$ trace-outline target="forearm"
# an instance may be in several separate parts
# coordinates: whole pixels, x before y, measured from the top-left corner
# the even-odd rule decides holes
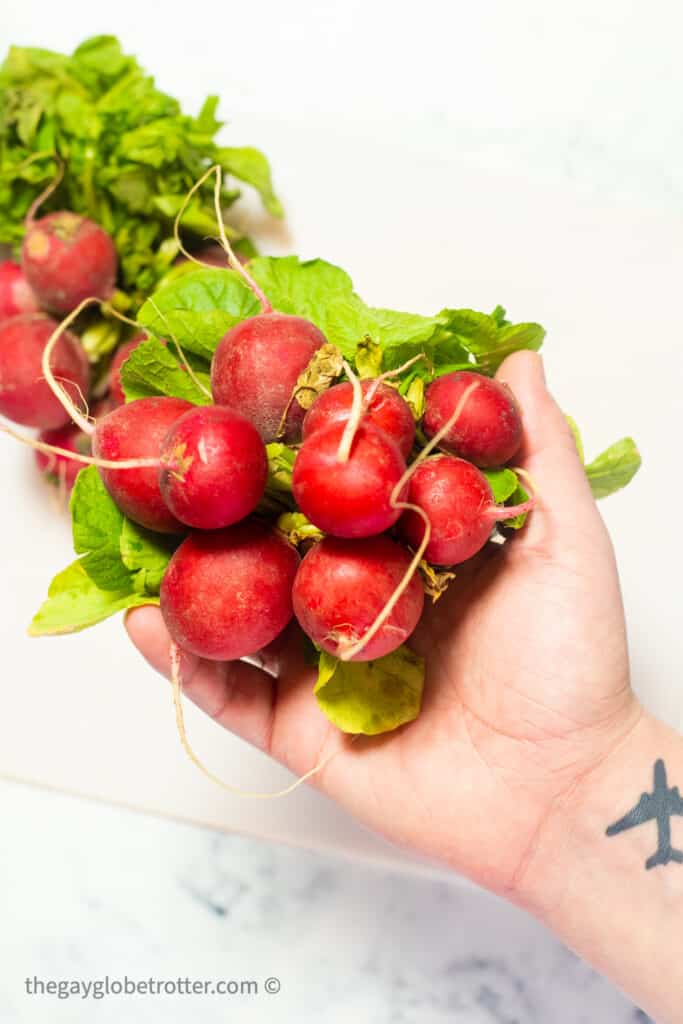
[[[683,816],[675,812],[677,801],[676,787],[683,789],[683,738],[650,716],[645,714],[627,740],[559,804],[541,831],[529,859],[523,883],[524,903],[573,949],[611,979],[661,1024],[683,1021],[683,866],[670,851],[683,851]],[[663,768],[658,769],[659,784],[655,786],[656,762],[662,762],[667,779],[663,788]],[[638,804],[640,809],[630,819],[622,820]],[[660,817],[633,824],[656,813]],[[640,801],[644,793],[654,796]]]

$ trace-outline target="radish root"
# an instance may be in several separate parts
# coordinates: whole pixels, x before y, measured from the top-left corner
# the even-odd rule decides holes
[[[127,469],[158,468],[161,464],[159,458],[148,458],[113,460],[100,459],[95,456],[86,455],[46,443],[19,433],[4,423],[0,423],[0,430],[17,441],[36,450],[52,456],[60,456],[85,465],[94,465],[102,469]]]
[[[346,422],[337,453],[337,461],[344,463],[348,461],[355,436],[365,412],[366,406],[359,378],[354,372],[346,361],[343,361],[343,368],[352,385],[353,391],[353,397],[350,415]]]
[[[94,297],[85,298],[66,318],[61,321],[48,340],[42,355],[42,370],[44,378],[54,395],[71,418],[85,434],[89,435],[93,433],[94,427],[90,418],[76,407],[70,396],[54,375],[50,366],[50,360],[55,346],[62,335],[84,309],[96,303],[101,306],[101,299]]]
[[[401,375],[403,373],[418,361],[423,361],[427,362],[427,356],[423,353],[419,353],[400,366],[392,370],[385,371],[377,377],[373,379],[368,389],[365,397],[368,404],[370,404],[376,393],[380,384],[385,381]]]
[[[339,656],[342,661],[349,661],[363,650],[387,621],[396,605],[410,583],[422,560],[431,536],[431,524],[428,516],[420,507],[400,500],[399,496],[415,471],[458,420],[470,396],[479,386],[479,381],[474,381],[462,394],[451,416],[407,469],[395,486],[390,497],[390,503],[394,508],[413,511],[423,520],[425,527],[422,539],[402,579],[382,610],[360,640],[349,645],[340,646]]]
[[[219,233],[219,242],[227,257],[229,267],[241,276],[258,300],[261,306],[261,312],[265,314],[272,312],[272,308],[265,294],[249,272],[236,257],[226,234],[221,205],[222,169],[219,164],[215,164],[208,169],[195,183],[187,194],[177,215],[174,222],[174,238],[179,249],[186,258],[200,266],[207,266],[203,262],[191,254],[184,246],[180,236],[180,226],[182,218],[192,198],[198,190],[211,175],[215,174],[214,197],[214,207]]]
[[[182,702],[181,650],[173,640],[170,645],[171,681],[177,731],[182,747],[190,760],[209,780],[231,794],[248,799],[265,800],[278,799],[290,794],[305,782],[320,772],[335,758],[345,750],[348,744],[346,743],[318,761],[316,765],[289,785],[277,791],[271,792],[249,791],[228,783],[215,774],[203,763],[190,744],[185,724]],[[350,737],[349,743],[353,742],[357,737]]]

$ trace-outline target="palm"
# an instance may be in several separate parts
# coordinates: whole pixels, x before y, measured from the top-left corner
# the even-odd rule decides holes
[[[281,760],[300,776],[336,748],[341,751],[315,778],[315,783],[386,837],[446,861],[482,883],[499,890],[514,886],[535,836],[554,802],[607,753],[631,724],[636,712],[629,686],[622,610],[610,544],[590,495],[563,418],[535,377],[533,359],[526,354],[509,359],[502,369],[525,410],[527,433],[523,460],[540,487],[542,503],[523,532],[502,550],[492,547],[459,572],[446,595],[427,612],[411,643],[427,660],[428,670],[422,711],[417,721],[385,737],[344,743],[323,716],[311,694],[314,676],[304,661],[295,627],[279,645],[277,682],[256,668],[242,664],[219,665],[188,659],[184,667],[185,692],[216,719]],[[166,670],[168,639],[156,609],[140,609],[129,617],[129,629],[150,662]]]

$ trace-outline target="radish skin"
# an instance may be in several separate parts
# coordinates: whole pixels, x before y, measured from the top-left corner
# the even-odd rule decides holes
[[[313,524],[323,531],[337,537],[354,538],[366,537],[381,533],[393,526],[402,512],[392,503],[392,493],[406,470],[405,461],[395,443],[372,425],[361,420],[356,431],[346,461],[339,461],[339,450],[347,426],[343,423],[333,425],[310,436],[298,452],[294,465],[292,484],[295,499],[301,510]],[[395,497],[398,501],[405,492],[405,488]]]
[[[411,560],[409,553],[385,535],[361,540],[345,540],[327,537],[315,545],[302,560],[294,583],[293,598],[295,616],[304,631],[319,647],[340,658],[366,634],[403,580]],[[351,661],[367,661],[384,656],[399,647],[414,631],[423,610],[424,592],[418,575],[413,575],[387,620],[363,648],[351,656]]]
[[[69,413],[53,392],[44,377],[42,366],[43,353],[58,324],[45,314],[22,314],[0,323],[0,413],[15,422],[40,429],[57,429],[70,421]],[[76,336],[65,330],[59,338],[52,351],[51,364],[53,373],[76,407],[81,407],[88,394],[90,374],[87,358]]]
[[[517,506],[500,506],[495,503],[490,485],[482,472],[472,464],[462,459],[447,455],[438,455],[427,459],[417,467],[410,480],[407,501],[423,511],[430,523],[430,538],[424,553],[426,560],[434,565],[445,566],[456,565],[467,560],[483,548],[492,533],[495,523],[529,511],[534,506],[534,499]],[[412,546],[418,546],[424,534],[424,522],[413,510],[406,510],[400,520],[398,530],[404,540]]]
[[[372,379],[361,380],[361,389],[365,402],[364,419],[389,437],[396,443],[404,458],[408,457],[412,449],[415,436],[415,421],[408,404],[396,390],[380,381]],[[346,381],[329,388],[320,395],[305,416],[302,435],[304,442],[316,432],[335,423],[346,423],[352,413],[353,389],[351,383]]]
[[[191,534],[178,548],[170,562],[161,585],[160,600],[163,617],[172,639],[183,649],[200,657],[220,661],[229,661],[255,654],[278,636],[292,618],[292,586],[299,562],[297,552],[282,536],[256,520],[248,520],[223,530]]]
[[[161,446],[159,482],[164,500],[175,517],[184,524],[201,529],[217,529],[231,525],[244,518],[256,508],[264,493],[268,471],[268,464],[265,446],[255,427],[235,410],[221,406],[196,407],[182,415],[171,427]]]
[[[118,263],[115,246],[109,235],[96,222],[70,211],[56,211],[28,224],[22,247],[22,269],[41,306],[55,313],[68,314],[85,299],[92,296],[107,301],[114,292]]]
[[[315,325],[300,317],[271,312],[257,315],[240,322],[223,337],[214,355],[211,373],[212,394],[216,403],[232,407],[250,420],[266,442],[274,441],[278,436],[283,415],[290,401],[298,379],[320,347],[326,343],[325,337]],[[305,411],[294,398],[289,408],[281,438],[291,444],[300,438]]]
[[[121,460],[150,459],[154,460],[152,465],[123,469],[98,467],[106,489],[122,512],[139,525],[163,533],[183,533],[186,528],[171,512],[161,494],[159,479],[159,461],[162,444],[171,426],[185,413],[194,408],[190,402],[170,397],[150,397],[135,400],[117,408],[97,422],[93,435],[93,453],[95,458],[116,462]]]
[[[0,320],[24,313],[33,313],[39,311],[39,304],[19,264],[9,260],[0,262]]]
[[[430,439],[443,428],[464,393],[473,383],[477,384],[461,414],[441,438],[439,445],[443,450],[467,460],[482,468],[502,466],[515,456],[521,446],[523,429],[521,414],[517,401],[507,385],[486,376],[466,371],[457,371],[436,379],[426,390],[423,430]]]

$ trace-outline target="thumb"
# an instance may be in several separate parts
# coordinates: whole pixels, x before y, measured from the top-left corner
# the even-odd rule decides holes
[[[577,540],[585,540],[587,536],[602,536],[604,529],[569,424],[547,387],[542,359],[537,353],[522,351],[509,356],[501,365],[496,376],[510,387],[520,405],[523,421],[523,441],[516,460],[530,475],[537,492],[538,503],[521,538],[523,545],[546,549],[548,554],[556,553],[560,544],[565,550]]]

